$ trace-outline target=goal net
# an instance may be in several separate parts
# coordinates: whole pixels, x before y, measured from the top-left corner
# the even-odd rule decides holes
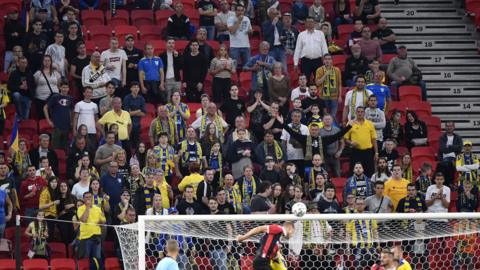
[[[480,223],[480,213],[442,213],[386,214],[358,213],[356,214],[308,214],[300,218],[293,215],[209,215],[187,216],[174,215],[158,216],[139,216],[139,223],[115,227],[121,247],[123,264],[125,270],[153,269],[166,254],[164,249],[167,241],[173,238],[179,242],[180,250],[177,260],[180,269],[193,270],[253,270],[252,263],[263,235],[259,234],[241,243],[235,240],[237,235],[241,235],[258,226],[274,224],[282,225],[286,221],[292,221],[295,228],[292,236],[288,239],[282,238],[280,252],[286,268],[294,270],[307,269],[370,269],[383,263],[402,264],[408,262],[413,269],[480,269],[480,238],[477,239]]]

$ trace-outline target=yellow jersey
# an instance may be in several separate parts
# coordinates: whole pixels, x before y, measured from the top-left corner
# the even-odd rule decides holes
[[[118,126],[118,136],[119,140],[128,140],[129,138],[128,126],[131,125],[132,121],[131,120],[130,113],[126,111],[122,110],[120,115],[119,115],[112,110],[107,112],[98,120],[99,123],[103,125],[107,125],[108,128],[112,124],[117,124]]]
[[[361,150],[371,149],[373,146],[371,142],[376,140],[376,131],[374,126],[372,122],[368,120],[365,120],[361,123],[355,122],[352,127],[344,136],[345,139],[353,141],[358,144],[358,149]]]

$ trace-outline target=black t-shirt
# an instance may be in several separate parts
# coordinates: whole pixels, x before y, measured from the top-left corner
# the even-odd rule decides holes
[[[251,201],[251,212],[267,212],[270,208],[271,203],[268,200],[268,199],[258,194],[254,196]]]
[[[71,62],[76,58],[77,54],[77,43],[83,41],[83,37],[82,39],[78,34],[77,39],[73,40],[72,41],[68,36],[68,35],[64,38],[64,42],[62,44],[65,48],[65,56],[69,63],[73,63]]]
[[[48,100],[48,105],[49,113],[56,128],[63,130],[71,130],[71,114],[73,107],[73,100],[71,96],[67,95],[62,95],[55,92]]]
[[[88,56],[83,59],[81,59],[77,57],[73,58],[72,62],[70,64],[75,66],[76,68],[75,75],[82,77],[82,72],[85,66],[86,67],[88,64],[89,66],[90,60]],[[76,79],[76,80],[81,81],[81,80]]]
[[[183,199],[179,201],[176,208],[177,208],[179,214],[184,215],[195,215],[202,214],[202,209],[201,205],[197,202],[195,201],[191,203],[186,201],[187,200]]]
[[[124,49],[126,54],[128,58],[126,63],[127,69],[127,83],[134,81],[138,81],[139,80],[138,75],[138,68],[136,67],[129,67],[130,64],[134,64],[137,65],[139,61],[139,60],[143,58],[143,51],[134,47],[131,51],[126,48]]]
[[[198,4],[198,8],[203,10],[204,11],[212,11],[217,8],[216,4],[214,2],[210,1],[199,1]],[[200,18],[200,26],[214,26],[214,16],[209,16],[201,15]]]
[[[330,202],[322,198],[318,202],[318,209],[320,213],[331,214],[333,214],[342,213],[343,211],[339,205],[338,205],[337,201],[333,200],[334,201]]]
[[[316,104],[319,106],[320,111],[319,115],[323,118],[324,115],[325,103],[321,98],[311,99],[313,98],[309,97],[302,100],[302,107],[304,110],[311,106],[311,105]],[[306,113],[306,118],[309,119],[312,117],[312,113],[311,112],[307,112],[309,113]]]
[[[364,5],[363,10],[361,16],[365,19],[367,15],[371,15],[375,13],[375,6],[379,5],[377,0],[367,0]],[[358,7],[360,4],[361,0],[356,0],[356,6]]]
[[[234,207],[229,202],[225,202],[225,204],[219,204],[218,206],[218,210],[223,214],[229,215],[232,214],[236,214]]]
[[[7,177],[3,179],[0,179],[0,189],[3,190],[7,191],[7,194],[9,194],[11,190],[15,188],[14,185],[14,180],[8,177]]]
[[[220,109],[226,116],[226,121],[230,126],[234,126],[235,124],[235,118],[238,116],[242,115],[245,111],[245,105],[243,101],[239,98],[235,100],[230,98],[227,98],[224,102]]]
[[[118,171],[117,175],[122,178],[124,179],[128,178],[127,177],[130,173],[130,167],[128,163],[128,162],[123,165],[119,165]]]
[[[398,151],[394,149],[391,153],[387,153],[386,150],[382,150],[379,155],[381,157],[383,157],[387,159],[388,169],[391,171],[395,162],[399,157]]]
[[[378,29],[372,34],[372,38],[377,38],[380,40],[385,37],[387,37],[395,33],[389,28],[384,28],[386,29]],[[396,49],[395,42],[388,42],[382,45],[381,44],[381,49],[384,50],[392,51]]]

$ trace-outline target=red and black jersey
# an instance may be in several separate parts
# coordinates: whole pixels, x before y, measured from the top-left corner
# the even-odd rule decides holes
[[[279,248],[281,235],[282,236],[285,232],[283,227],[279,225],[268,225],[268,230],[266,234],[262,237],[261,242],[260,240],[261,245],[259,249],[257,249],[257,256],[259,256],[263,258],[267,258],[271,259],[275,258],[277,252]]]

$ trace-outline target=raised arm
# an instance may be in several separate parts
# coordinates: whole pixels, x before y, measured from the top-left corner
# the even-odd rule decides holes
[[[255,235],[268,232],[268,225],[263,225],[265,226],[261,226],[251,229],[250,231],[243,235],[238,235],[236,239],[238,243],[239,242],[243,242],[243,241],[248,239]]]

